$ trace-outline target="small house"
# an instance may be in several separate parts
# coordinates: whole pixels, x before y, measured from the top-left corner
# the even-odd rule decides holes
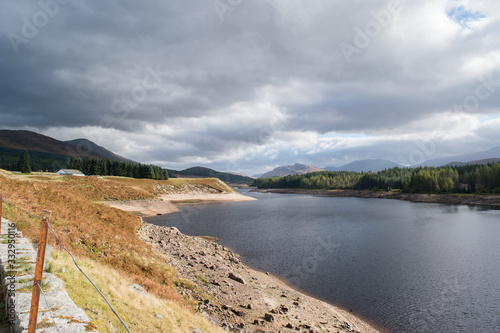
[[[77,176],[85,176],[81,171],[72,169],[61,169],[55,174],[60,175]]]

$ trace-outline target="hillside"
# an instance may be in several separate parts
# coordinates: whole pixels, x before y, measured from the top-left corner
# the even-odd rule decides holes
[[[98,145],[91,141],[83,138],[72,140],[65,142],[78,147],[78,152],[85,151],[92,152],[98,155],[102,158],[111,160],[111,161],[134,162],[134,161],[123,157],[114,153],[107,149],[103,147]]]
[[[131,162],[135,162],[120,156],[86,139],[78,139],[66,142],[60,141],[50,137],[29,131],[0,130],[0,168],[11,170],[15,170],[18,159],[23,151],[27,150],[30,156],[31,165],[33,170],[48,171],[56,171],[62,168],[67,168],[71,156],[83,158],[87,158],[108,159],[112,161]]]
[[[500,158],[490,158],[488,159],[478,160],[474,161],[464,162],[453,162],[449,163],[446,165],[444,166],[456,166],[475,165],[482,165],[489,164],[497,162],[500,162]]]
[[[33,132],[29,131],[0,130],[0,147],[13,149],[35,151],[70,156],[90,157],[97,158],[103,158],[98,153],[87,150],[79,150],[77,146],[73,144],[57,140],[53,138]]]
[[[289,175],[304,174],[315,172],[324,171],[326,170],[311,166],[297,163],[293,165],[281,166],[263,174],[259,178],[277,177],[281,177]]]
[[[171,177],[176,177],[199,178],[207,178],[205,177],[217,178],[225,182],[235,184],[249,184],[253,183],[254,179],[250,177],[246,176],[229,173],[221,172],[209,168],[197,166],[180,171],[170,169],[166,169]]]
[[[485,151],[461,155],[440,158],[428,160],[422,163],[421,166],[429,166],[436,167],[445,165],[450,163],[463,162],[477,161],[487,159],[496,158],[500,158],[500,146],[497,146]]]
[[[398,164],[388,160],[378,159],[367,159],[363,160],[355,161],[339,167],[326,167],[323,169],[330,171],[342,171],[365,172],[369,172],[367,171],[375,172],[396,167],[403,167]]]
[[[110,301],[134,332],[191,332],[198,329],[204,332],[222,332],[222,329],[213,326],[196,311],[198,304],[183,297],[178,290],[195,293],[196,286],[180,278],[163,256],[153,251],[152,247],[139,239],[136,232],[142,224],[137,216],[102,204],[103,201],[129,200],[162,202],[157,195],[163,193],[162,187],[181,186],[178,180],[173,181],[140,180],[121,177],[74,177],[35,175],[14,176],[10,173],[0,169],[0,192],[5,200],[34,214],[41,216],[44,209],[52,211],[51,225],[63,243],[76,257],[78,261]],[[121,332],[121,325],[107,306],[76,269],[68,256],[60,251],[53,236],[49,236],[48,243],[54,247],[51,264],[47,267],[64,282],[68,293],[78,306],[82,308],[101,332]],[[17,227],[27,239],[38,239],[40,221],[34,219],[4,203],[2,216],[17,223]],[[198,179],[194,180],[182,180],[182,184],[214,189],[219,192],[225,192],[219,185],[219,181]],[[135,282],[145,288],[146,297],[137,295],[127,287]]]

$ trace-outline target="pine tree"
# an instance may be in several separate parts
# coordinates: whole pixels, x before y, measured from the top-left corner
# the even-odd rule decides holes
[[[31,173],[32,169],[31,171],[30,158],[28,153],[25,149],[18,160],[17,168],[20,172],[25,173]]]

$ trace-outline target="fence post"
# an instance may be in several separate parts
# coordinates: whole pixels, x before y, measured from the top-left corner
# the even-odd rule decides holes
[[[4,194],[0,193],[0,236],[1,234],[1,224],[3,211],[2,210],[3,206],[2,208],[3,204],[3,195]]]
[[[42,283],[44,263],[45,259],[45,253],[47,240],[48,226],[49,221],[51,213],[50,211],[44,210],[43,215],[40,234],[36,264],[32,296],[28,329],[28,333],[35,333],[36,331],[39,302]]]

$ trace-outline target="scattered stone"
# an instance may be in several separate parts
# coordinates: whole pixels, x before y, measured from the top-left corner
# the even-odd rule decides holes
[[[270,313],[266,313],[264,317],[265,320],[272,323],[273,321],[274,323],[274,316],[271,314]]]
[[[240,274],[230,272],[228,276],[230,278],[233,280],[243,284],[246,284],[245,280],[240,276],[242,275],[238,275]]]
[[[232,309],[232,312],[236,315],[240,317],[243,317],[245,314],[243,311]]]

